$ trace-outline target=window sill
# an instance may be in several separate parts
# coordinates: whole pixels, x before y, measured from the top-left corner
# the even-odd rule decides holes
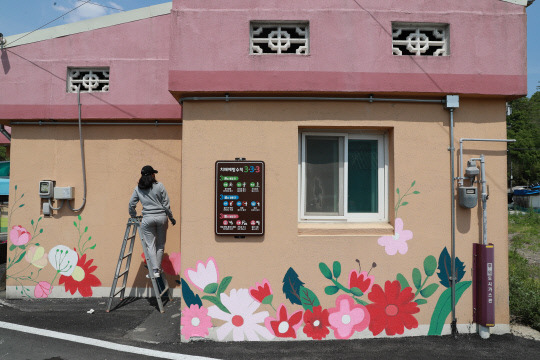
[[[394,235],[394,227],[388,223],[338,223],[332,222],[324,223],[304,222],[302,223],[298,223],[298,235],[301,236],[356,236],[360,235],[365,236],[373,236]]]

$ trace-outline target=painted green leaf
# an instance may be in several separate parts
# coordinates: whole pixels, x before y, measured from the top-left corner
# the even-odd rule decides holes
[[[214,304],[220,309],[225,312],[230,314],[230,312],[221,302],[218,298],[214,296],[210,296],[206,295],[207,296],[203,296],[202,299],[207,300]]]
[[[437,267],[437,261],[435,257],[431,255],[430,255],[426,257],[424,261],[424,268],[425,274],[429,277],[433,275],[434,274]]]
[[[413,301],[417,303],[417,305],[422,305],[427,303],[427,300],[423,299],[418,299]]]
[[[9,248],[10,251],[12,251],[16,249],[18,247],[16,245],[12,244]]]
[[[97,244],[95,244],[88,249],[93,249],[91,250],[95,249],[95,248]]]
[[[320,304],[319,300],[315,294],[309,289],[301,285],[300,290],[300,298],[302,305],[305,310],[309,310],[312,311],[313,307],[320,306]]]
[[[321,262],[320,264],[319,262],[319,268],[324,277],[331,280],[332,278],[332,273],[328,267],[325,263]]]
[[[396,188],[396,191],[399,196],[400,193],[399,188]]]
[[[43,217],[42,216],[38,218],[38,222],[42,220]]]
[[[434,294],[437,289],[438,289],[439,285],[440,284],[437,284],[433,283],[421,290],[420,293],[424,298],[427,298]]]
[[[19,208],[25,207],[23,206],[26,204],[23,204],[19,205]]]
[[[267,296],[263,299],[262,304],[267,304],[267,305],[272,303],[273,299],[273,295],[272,294]]]
[[[15,184],[14,189],[17,190],[17,185],[16,186]]]
[[[414,268],[412,272],[413,285],[414,284],[417,290],[421,288],[421,282],[422,278],[420,270],[418,268]]]
[[[92,238],[91,235],[88,239],[89,242]]]
[[[302,305],[300,298],[299,291],[300,287],[304,284],[299,278],[298,274],[294,270],[291,266],[286,273],[283,280],[283,285],[282,290],[288,300],[293,304]]]
[[[82,220],[81,215],[78,215],[78,220],[81,221]]]
[[[41,230],[38,232],[43,233],[43,229],[39,229]]]
[[[226,292],[225,291],[229,285],[232,279],[232,276],[228,276],[224,278],[223,279],[218,288],[217,293],[218,295],[224,292]]]
[[[88,230],[88,226],[86,226],[84,230],[84,232],[87,232]]]
[[[418,191],[414,191],[413,194],[420,194],[420,192]]]
[[[20,195],[22,196],[19,198],[23,198],[25,194],[24,193]]]
[[[218,284],[216,283],[212,283],[210,284],[209,284],[204,288],[204,292],[209,294],[213,294],[217,291],[218,287]]]
[[[360,289],[356,287],[353,287],[350,289],[353,295],[358,296],[362,296],[363,294],[363,293]]]
[[[404,206],[408,204],[408,202],[404,202],[400,205],[403,206]]]
[[[363,300],[357,298],[353,298],[356,303],[360,304],[365,306],[369,304],[369,303]]]
[[[25,255],[26,253],[26,251],[23,251],[19,258],[13,263],[15,264],[21,261]]]
[[[75,227],[77,227],[77,223],[74,221],[73,223]]]
[[[411,185],[411,187],[414,187],[416,182],[417,181],[413,181]]]
[[[35,246],[40,246],[40,244],[38,243],[36,243]]]
[[[336,294],[339,290],[340,289],[336,286],[326,286],[325,289],[325,293],[328,295],[332,295]]]
[[[341,274],[341,266],[340,262],[336,261],[334,261],[333,266],[333,273],[335,278],[338,279]]]
[[[34,220],[32,218],[31,223],[31,225],[34,225]]]
[[[450,287],[451,267],[451,257],[446,247],[445,247],[440,254],[438,267],[439,271],[437,274],[439,278],[442,285],[448,288]],[[456,276],[457,275],[456,283],[460,281],[464,276],[466,272],[464,263],[456,256],[455,261]]]
[[[396,277],[396,278],[399,282],[402,290],[410,286],[406,278],[400,273],[398,273]]]
[[[447,318],[451,311],[452,306],[451,303],[451,288],[447,288],[441,295],[437,303],[431,318],[430,327],[427,335],[441,335],[443,327]],[[470,281],[464,281],[456,284],[455,294],[456,304],[465,291],[469,288],[472,282]]]

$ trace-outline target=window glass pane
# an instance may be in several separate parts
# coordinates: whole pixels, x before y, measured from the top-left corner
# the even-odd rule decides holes
[[[349,140],[348,145],[348,212],[353,213],[378,213],[378,140]]]
[[[317,215],[330,214],[335,215],[339,213],[339,137],[320,137],[306,136],[306,159],[305,163],[306,175],[306,194],[305,213],[317,213]]]

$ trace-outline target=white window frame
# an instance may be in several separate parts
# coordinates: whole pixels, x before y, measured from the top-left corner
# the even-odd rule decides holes
[[[299,222],[388,222],[388,139],[386,134],[382,132],[369,131],[355,132],[313,132],[308,131],[299,133]],[[306,214],[305,210],[306,202],[306,136],[335,137],[340,137],[339,172],[340,179],[339,192],[339,209],[340,215],[318,215]],[[348,198],[347,194],[348,184],[348,161],[347,157],[348,151],[348,141],[351,140],[377,140],[378,144],[378,212],[374,213],[350,213],[347,211],[348,207]]]

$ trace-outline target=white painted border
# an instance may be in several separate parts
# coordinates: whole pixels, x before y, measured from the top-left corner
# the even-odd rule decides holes
[[[26,36],[25,35],[30,33],[22,33],[5,37],[6,41],[4,48],[14,47],[36,42],[43,41],[51,39],[75,34],[98,29],[117,25],[136,21],[148,18],[170,14],[172,7],[172,2],[166,3],[118,13],[95,18],[58,26],[38,30]],[[13,45],[9,43],[16,41]]]
[[[182,360],[211,359],[213,358],[166,352],[126,345],[85,337],[64,333],[42,329],[10,323],[0,321],[0,328],[41,336],[67,341],[99,347],[112,350],[154,357],[164,359]]]

